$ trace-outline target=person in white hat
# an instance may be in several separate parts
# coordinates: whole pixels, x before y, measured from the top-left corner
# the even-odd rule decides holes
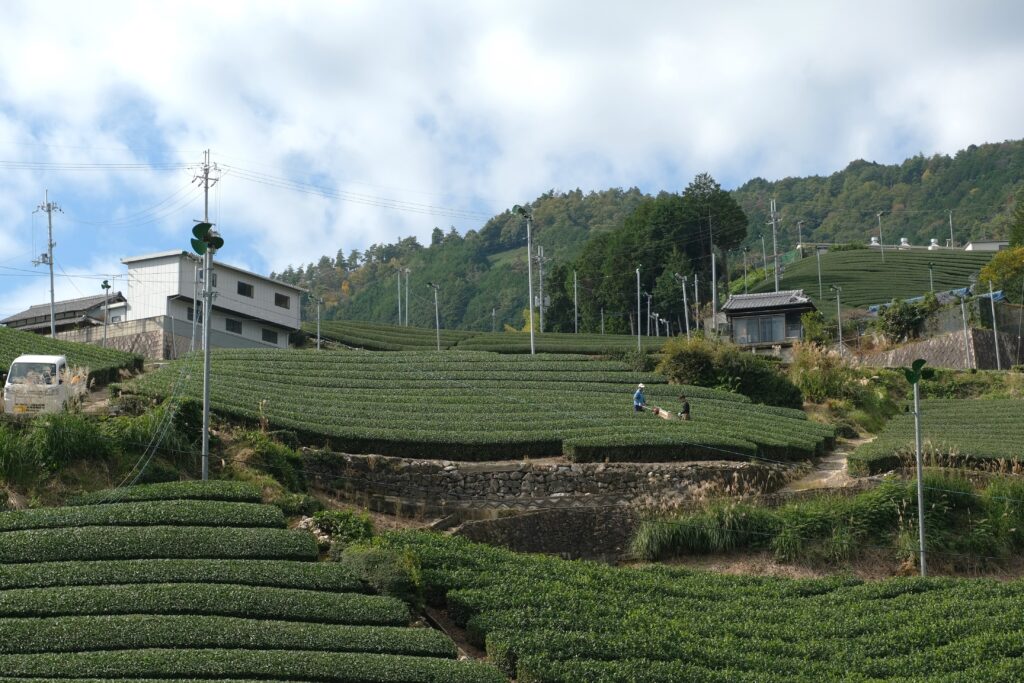
[[[645,387],[643,383],[640,383],[637,388],[634,394],[633,399],[634,411],[639,412],[643,411],[646,405],[646,402],[644,392]]]

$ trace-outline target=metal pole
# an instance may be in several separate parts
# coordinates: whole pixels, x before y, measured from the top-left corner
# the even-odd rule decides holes
[[[823,297],[822,280],[821,269],[820,248],[819,250],[816,245],[815,247],[817,262],[817,270],[819,289],[819,300],[824,298]]]
[[[934,263],[929,261],[929,269],[930,287],[930,291],[934,294],[934,286],[933,271]]]
[[[529,312],[528,319],[530,334],[530,351],[531,355],[535,355],[535,340],[533,310],[533,293],[532,270],[532,247],[531,232],[532,214],[526,212],[527,230],[528,292],[528,304]]]
[[[438,294],[438,290],[437,286],[434,287],[435,313],[435,326],[437,346],[437,350],[440,351],[441,349],[440,345],[439,324],[439,311]]]
[[[876,214],[878,222],[879,236],[879,240],[881,253],[881,257],[883,262],[885,261],[884,254],[884,240],[882,234],[882,230],[881,217],[884,212],[881,211]]]
[[[839,350],[841,356],[844,350],[843,345],[843,336],[841,314],[841,292],[837,288],[837,310],[838,332]]]
[[[779,258],[777,242],[777,215],[775,199],[771,199],[771,219],[773,238],[773,255],[774,281],[775,291],[778,292],[780,284],[779,279]]]
[[[744,282],[744,294],[748,293],[747,267],[747,249],[744,247],[743,254]]]
[[[954,236],[953,225],[953,212],[950,208],[948,211],[949,216],[950,238],[950,248],[955,248],[956,245]]]
[[[603,306],[601,309],[601,334],[604,335],[605,333],[604,312]]]
[[[317,306],[317,350],[321,350],[321,306],[323,302],[322,298],[318,297],[316,302]]]
[[[993,329],[993,333],[997,366],[997,370],[1001,370],[1001,363],[996,315],[993,287],[992,280],[989,281],[990,289],[990,301]]]
[[[211,352],[209,340],[212,293],[210,283],[212,268],[212,256],[209,249],[204,253],[203,332],[204,361],[203,370],[203,422],[201,451],[202,455],[202,481],[208,480],[209,474],[210,395],[210,356]],[[208,174],[205,179],[208,181]]]
[[[687,291],[685,279],[681,281],[682,287],[684,308],[684,317],[686,334],[688,339],[690,338],[690,330],[689,311],[687,299]]]
[[[56,330],[55,319],[54,268],[53,250],[55,243],[53,239],[52,220],[52,214],[53,210],[60,210],[56,204],[50,203],[48,199],[48,189],[44,191],[44,203],[39,206],[37,210],[41,210],[46,212],[48,217],[48,234],[46,260],[49,267],[50,289],[50,331],[51,337],[55,337]],[[38,260],[33,262],[37,264]]]
[[[574,299],[574,333],[578,334],[578,305],[577,274],[576,270],[573,271],[574,279],[573,283]]]
[[[798,234],[798,245],[801,250],[801,258],[802,256],[802,241],[803,243],[802,236],[802,226],[803,220],[797,220]]]
[[[646,291],[644,294],[647,300],[647,309],[646,332],[646,336],[650,337],[651,325],[651,301],[652,295]]]
[[[765,237],[762,233],[762,246],[763,256],[764,278],[765,282],[768,282],[767,259],[765,241]]]
[[[714,323],[714,329],[717,334],[717,321],[716,317],[717,309],[717,286],[716,257],[714,252],[712,251],[711,257],[712,271],[712,319]]]
[[[969,369],[972,367],[970,351],[970,347],[967,316],[966,311],[965,297],[962,297],[960,301],[962,312],[963,326],[965,349],[965,369]]]
[[[917,488],[919,524],[919,539],[920,573],[922,577],[927,576],[925,546],[924,505],[923,482],[922,451],[919,381],[914,383],[915,425],[915,437]]]
[[[405,320],[404,322],[405,326],[409,326],[409,281],[410,269],[406,268],[404,269],[405,275]]]
[[[640,284],[640,269],[639,266],[636,270],[636,280],[637,302],[636,332],[637,336],[637,350],[639,354],[641,351],[641,336],[639,323],[641,315],[641,306],[640,299],[641,295]]]
[[[400,268],[397,273],[398,279],[397,283],[398,287],[397,293],[398,299],[398,320],[397,325],[401,326],[403,321],[402,312],[402,273]]]
[[[104,300],[104,317],[103,340],[103,347],[107,346],[107,329],[109,314],[109,291],[110,287],[106,280],[103,285],[105,299]]]
[[[197,326],[200,315],[200,309],[198,305],[199,293],[199,265],[194,265],[194,291],[192,313],[193,330],[192,331],[191,350],[194,350],[196,342],[197,330]]]
[[[700,328],[700,308],[699,299],[698,280],[697,273],[694,273],[694,293],[695,299],[694,310],[695,326],[698,331]]]

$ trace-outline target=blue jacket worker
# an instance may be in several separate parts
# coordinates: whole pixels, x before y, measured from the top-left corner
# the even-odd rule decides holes
[[[634,412],[640,412],[644,410],[646,403],[644,392],[645,387],[643,383],[640,383],[633,397]]]

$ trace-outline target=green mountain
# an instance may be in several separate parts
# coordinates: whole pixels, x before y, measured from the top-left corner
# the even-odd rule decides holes
[[[971,146],[953,155],[915,156],[896,166],[858,160],[830,175],[768,181],[757,177],[729,193],[747,217],[747,235],[736,246],[748,246],[752,265],[761,263],[762,235],[769,253],[772,247],[768,210],[770,198],[777,199],[779,251],[789,251],[799,240],[826,243],[865,243],[878,232],[878,212],[882,212],[882,234],[887,245],[906,237],[912,244],[926,244],[933,238],[944,246],[950,235],[950,217],[957,243],[984,237],[1006,237],[1015,194],[1024,184],[1024,140]],[[408,280],[408,321],[413,326],[434,327],[434,299],[428,281],[437,284],[440,327],[482,330],[523,327],[526,304],[526,232],[524,220],[507,210],[465,235],[435,228],[428,246],[411,237],[392,244],[372,245],[364,252],[338,253],[271,276],[312,290],[304,302],[304,320],[316,320],[316,295],[323,297],[322,318],[398,323],[399,269],[412,271],[402,279],[403,308]],[[572,269],[591,272],[587,282],[580,281],[581,330],[598,332],[602,308],[610,331],[628,331],[633,308],[635,281],[620,257],[613,277],[595,269],[595,253],[611,244],[635,246],[638,263],[645,263],[643,288],[654,293],[654,309],[676,320],[681,305],[672,286],[672,272],[699,273],[702,303],[706,301],[710,274],[707,229],[672,193],[651,197],[634,188],[590,192],[546,193],[530,204],[534,214],[533,244],[545,247],[546,330],[572,331]],[[743,268],[736,252],[719,254],[719,280]],[[652,252],[660,265],[650,269]],[[649,204],[645,214],[636,209]]]

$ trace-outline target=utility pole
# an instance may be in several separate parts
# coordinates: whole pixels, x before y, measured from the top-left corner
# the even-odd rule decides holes
[[[674,273],[674,277],[678,280],[681,286],[683,296],[684,312],[683,318],[684,320],[686,334],[688,339],[690,338],[690,329],[689,312],[687,298],[687,286],[686,279],[681,275],[677,273]]]
[[[641,336],[639,323],[641,316],[641,299],[640,276],[640,267],[636,267],[636,281],[637,303],[636,329],[637,337],[637,352],[640,353],[642,349],[641,346]]]
[[[747,268],[748,248],[744,246],[743,251],[743,257],[744,279],[744,294],[748,294]]]
[[[695,299],[694,310],[695,326],[698,331],[700,328],[700,307],[699,300],[698,277],[696,271],[694,274],[694,295]]]
[[[844,351],[841,314],[841,287],[837,285],[831,285],[830,288],[836,292],[837,310],[838,334],[838,343],[840,356],[842,356]]]
[[[318,296],[316,301],[317,309],[317,348],[318,352],[321,348],[321,307],[323,303],[323,299]]]
[[[200,173],[193,180],[201,182],[204,193],[204,219],[192,228],[194,237],[191,241],[193,249],[203,257],[203,339],[204,355],[203,380],[202,477],[204,481],[209,478],[210,390],[210,345],[209,341],[211,320],[212,302],[215,296],[212,284],[212,274],[213,254],[223,246],[224,241],[209,221],[208,201],[211,182],[211,170],[215,171],[219,170],[216,165],[210,163],[210,152],[206,149]],[[212,178],[213,183],[217,182],[217,178]]]
[[[764,279],[766,283],[768,280],[768,267],[764,234],[762,233],[761,239],[762,243],[763,258],[764,274]]]
[[[803,249],[802,230],[802,226],[803,220],[797,220],[798,236],[798,245],[801,251],[801,258],[802,256]]]
[[[712,273],[712,280],[711,284],[712,294],[712,314],[711,318],[713,323],[713,331],[716,336],[718,331],[717,320],[717,289],[716,266],[716,256],[713,250],[711,255]]]
[[[402,309],[402,271],[400,267],[397,271],[397,282],[398,290],[397,288],[398,306],[398,320],[397,325],[401,326],[403,322]]]
[[[544,282],[544,264],[548,259],[545,258],[542,246],[538,246],[537,260],[539,269],[539,310],[540,314],[539,323],[539,329],[540,333],[544,333],[544,307],[545,303],[543,286]]]
[[[496,332],[496,308],[492,307],[492,333]]]
[[[659,318],[660,318],[659,314],[655,312],[656,313],[650,314],[653,318],[655,330],[655,336],[660,338],[660,322]]]
[[[532,269],[532,244],[531,235],[532,213],[528,208],[519,205],[513,206],[513,212],[518,214],[526,219],[527,229],[527,255],[528,277],[528,320],[530,332],[530,351],[531,355],[535,355],[535,340],[533,314],[533,292]]]
[[[602,306],[600,310],[601,314],[601,335],[605,335],[604,311],[604,310]]]
[[[190,345],[190,351],[195,350],[197,331],[197,324],[200,317],[200,310],[198,305],[199,295],[199,266],[194,264],[194,289],[192,313],[192,320],[193,324],[192,337]]]
[[[1001,370],[1001,362],[996,315],[995,302],[994,298],[993,285],[992,280],[989,281],[990,289],[990,302],[992,318],[993,332],[997,366],[997,370]]]
[[[970,343],[968,327],[968,320],[966,310],[965,297],[961,297],[960,302],[962,313],[965,350],[965,369],[969,370],[972,367],[970,351]]]
[[[914,392],[915,441],[917,486],[919,525],[919,564],[921,577],[927,576],[925,546],[925,511],[924,507],[922,453],[920,397],[919,386],[923,367],[927,362],[922,359],[917,359],[912,364],[911,368],[904,368],[905,377],[912,384]]]
[[[405,278],[405,320],[404,322],[405,326],[409,326],[409,276],[412,271],[408,268],[404,268]]]
[[[776,210],[776,200],[773,198],[770,205],[770,223],[772,227],[773,241],[773,258],[774,280],[775,291],[778,292],[780,287],[779,278],[779,258],[777,242],[777,224],[778,214]]]
[[[50,333],[51,337],[55,337],[55,308],[54,285],[54,269],[53,250],[56,245],[53,239],[52,212],[56,210],[63,213],[59,206],[49,201],[47,188],[44,193],[44,202],[37,207],[36,212],[43,211],[47,213],[48,221],[48,229],[47,252],[41,255],[40,258],[33,261],[33,265],[39,265],[45,262],[49,267],[50,289]]]
[[[879,233],[879,240],[881,253],[881,257],[883,262],[885,261],[884,254],[884,240],[882,234],[882,228],[881,217],[885,211],[880,211],[875,215],[877,216]]]
[[[821,255],[820,250],[815,244],[815,248],[817,263],[817,270],[819,289],[819,300],[823,299],[822,277],[821,272]]]
[[[648,292],[642,292],[646,298],[647,302],[647,308],[646,331],[646,336],[651,336],[651,301],[652,295]]]
[[[435,325],[436,337],[437,351],[441,350],[439,330],[439,310],[438,295],[439,285],[431,282],[427,285],[432,288],[434,293],[435,313]]]
[[[111,287],[107,279],[102,281],[101,287],[104,291],[104,314],[103,343],[103,347],[107,347],[107,327],[109,315],[109,291]]]
[[[574,333],[578,334],[578,283],[576,270],[574,268],[573,274],[574,278],[573,282],[574,304]]]
[[[948,213],[950,232],[950,248],[955,248],[956,245],[953,228],[953,213],[952,209],[948,209]]]
[[[930,290],[933,294],[935,290],[934,287],[934,283],[933,274],[934,262],[930,261],[928,264],[929,270],[930,286]]]

